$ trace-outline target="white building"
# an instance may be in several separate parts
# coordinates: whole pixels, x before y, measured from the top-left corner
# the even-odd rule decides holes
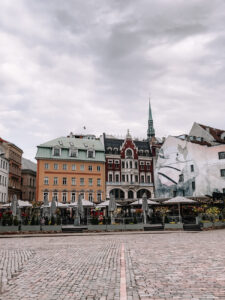
[[[8,200],[8,189],[9,171],[9,164],[8,160],[4,157],[4,149],[2,146],[0,149],[0,203],[6,203]]]
[[[193,126],[191,131],[192,135],[187,136],[187,135],[176,137],[169,136],[165,141],[161,148],[156,162],[155,171],[155,191],[156,197],[164,198],[165,197],[172,197],[177,195],[192,196],[200,196],[211,195],[214,193],[225,193],[225,148],[224,131],[216,129],[195,123]]]

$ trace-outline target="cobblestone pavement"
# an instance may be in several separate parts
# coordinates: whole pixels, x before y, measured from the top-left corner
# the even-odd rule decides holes
[[[0,300],[10,300],[19,299],[23,300],[30,299],[47,300],[64,299],[91,300],[95,299],[102,300],[120,300],[121,254],[124,245],[127,300],[168,299],[207,299],[225,299],[225,230],[203,232],[188,233],[124,235],[49,237],[41,237],[0,239]]]

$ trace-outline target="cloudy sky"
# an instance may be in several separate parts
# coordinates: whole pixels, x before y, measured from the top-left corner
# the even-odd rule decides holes
[[[103,132],[124,136],[128,127],[134,137],[146,138],[148,111],[148,100],[150,92],[156,136],[164,136],[188,133],[194,121],[225,130],[225,5],[225,1],[213,0],[114,0],[110,1],[100,0],[1,0],[0,5],[0,136],[16,144],[24,150],[24,156],[33,160],[36,152],[36,145],[57,137],[65,135],[72,131],[78,133],[86,126],[86,132],[99,135]]]

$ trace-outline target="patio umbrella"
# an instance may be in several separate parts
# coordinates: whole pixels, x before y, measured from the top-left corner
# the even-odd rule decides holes
[[[32,207],[32,204],[27,201],[19,200],[18,199],[18,204],[19,208],[28,207]],[[7,208],[11,207],[11,211],[12,209],[12,205],[13,201],[10,203],[9,203],[2,205],[2,208]]]
[[[85,207],[94,207],[94,203],[84,199],[81,199],[82,203],[82,206]],[[78,203],[79,202],[74,202],[70,204],[69,203],[69,207],[77,207]]]
[[[44,203],[42,207],[43,207],[43,213],[44,217],[48,217],[49,215],[49,206],[48,197],[45,193],[44,198]]]
[[[111,224],[115,223],[114,214],[114,213],[116,209],[116,207],[115,196],[111,194],[110,197],[108,208],[109,213],[110,211],[111,220]]]
[[[146,224],[146,216],[148,212],[148,209],[147,196],[145,192],[142,197],[142,207],[144,219],[144,224]]]
[[[142,205],[142,199],[138,199],[140,200],[137,200],[130,204],[130,206],[141,205]],[[147,200],[148,205],[158,205],[159,203],[155,201],[148,199]]]
[[[101,203],[96,206],[97,208],[101,208],[108,207],[109,206],[109,202],[111,201],[107,200]],[[116,203],[116,206],[121,206],[121,205]]]
[[[175,197],[170,199],[163,202],[162,204],[169,204],[173,205],[174,204],[178,204],[179,219],[179,223],[181,220],[180,205],[181,204],[192,204],[197,202],[194,200],[189,199],[181,196],[177,196]]]
[[[55,197],[53,196],[51,204],[50,211],[51,216],[55,216],[57,207],[56,208],[56,204]]]

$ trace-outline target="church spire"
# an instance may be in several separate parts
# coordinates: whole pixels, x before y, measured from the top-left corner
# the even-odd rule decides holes
[[[150,97],[149,100],[149,109],[148,124],[147,137],[150,139],[155,136],[155,132],[153,124],[152,112],[151,110]]]

